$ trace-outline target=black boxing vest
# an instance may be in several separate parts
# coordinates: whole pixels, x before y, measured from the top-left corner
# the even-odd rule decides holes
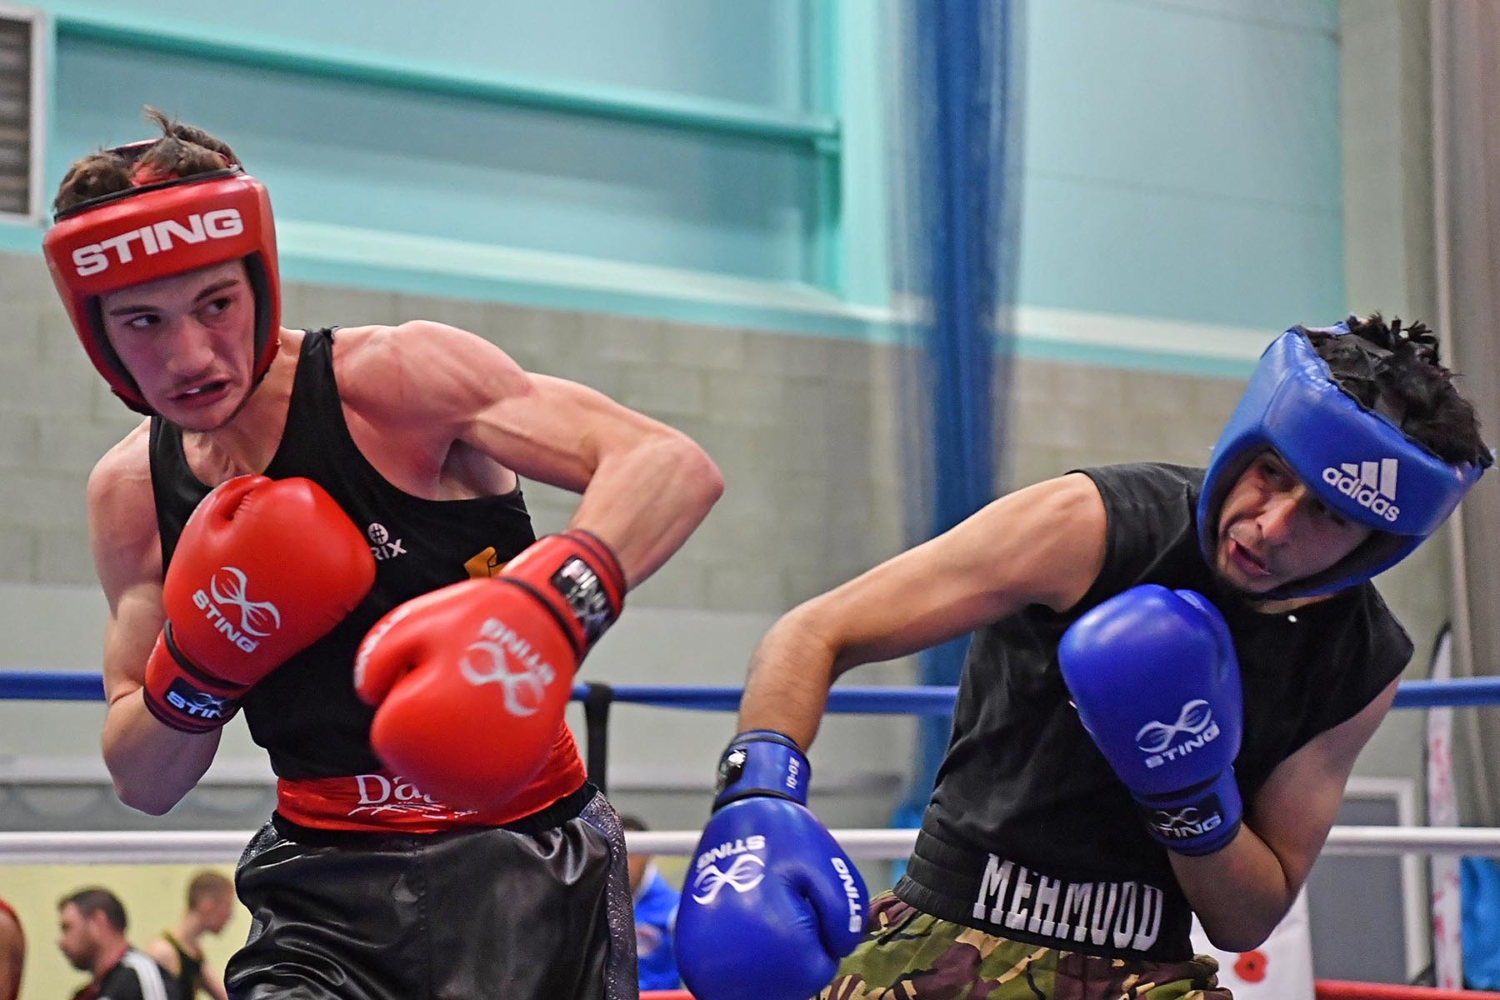
[[[1165,849],[1148,837],[1138,809],[1078,720],[1062,681],[1056,655],[1061,634],[1082,613],[1130,586],[1146,583],[1198,590],[1223,611],[1235,643],[1244,694],[1245,730],[1234,770],[1247,807],[1277,765],[1314,737],[1354,716],[1402,672],[1413,645],[1368,581],[1290,614],[1258,614],[1218,584],[1200,552],[1194,516],[1204,470],[1144,463],[1083,470],[1099,487],[1107,515],[1105,561],[1098,578],[1077,606],[1060,615],[1039,604],[978,630],[970,645],[957,698],[953,732],[906,876],[896,886],[896,895],[925,911],[996,935],[1097,954],[1172,962],[1189,957],[1190,908],[1173,874]]]
[[[368,739],[372,711],[353,693],[352,664],[356,647],[377,619],[401,602],[446,585],[488,574],[536,540],[519,488],[508,495],[438,502],[412,496],[386,482],[356,447],[345,421],[333,370],[333,330],[319,330],[304,336],[281,443],[264,473],[271,478],[306,477],[322,486],[365,534],[377,561],[373,591],[327,636],[295,655],[251,690],[242,704],[254,740],[268,750],[274,773],[288,779],[346,776],[380,771]],[[164,567],[168,565],[187,517],[210,490],[187,466],[180,429],[154,416],[150,428],[150,463]]]

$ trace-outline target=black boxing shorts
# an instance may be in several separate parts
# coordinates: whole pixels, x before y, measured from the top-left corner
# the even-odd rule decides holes
[[[490,1000],[636,1000],[638,995],[632,910],[623,835],[613,809],[592,785],[586,785],[543,810],[507,826],[418,835],[325,831],[299,827],[276,815],[249,844],[236,870],[236,891],[253,918],[248,940],[227,964],[225,982],[232,1000]]]

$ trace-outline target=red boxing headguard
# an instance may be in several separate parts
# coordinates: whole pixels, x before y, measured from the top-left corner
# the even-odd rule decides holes
[[[59,214],[43,241],[44,255],[58,291],[89,358],[126,405],[140,413],[152,413],[137,384],[108,341],[103,327],[100,296],[132,286],[243,258],[255,298],[255,383],[265,374],[278,349],[279,285],[273,216],[265,186],[236,167],[220,170],[150,183],[87,201]],[[129,153],[146,142],[119,150]]]

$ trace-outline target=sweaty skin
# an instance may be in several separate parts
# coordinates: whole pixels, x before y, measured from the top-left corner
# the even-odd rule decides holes
[[[815,737],[833,680],[858,664],[899,658],[964,635],[1036,603],[1064,612],[1083,598],[1104,565],[1105,509],[1097,488],[1086,475],[1072,474],[1024,488],[994,501],[956,527],[791,610],[772,627],[753,654],[738,721],[739,730],[768,729],[787,734],[805,749]],[[1395,681],[1352,719],[1319,735],[1280,764],[1246,809],[1247,820],[1228,847],[1200,858],[1168,852],[1175,874],[1213,944],[1241,952],[1260,944],[1289,909],[1326,839],[1355,760],[1390,706],[1399,682]],[[1365,535],[1334,519],[1273,454],[1274,462],[1254,461],[1229,492],[1221,517],[1217,566],[1228,581],[1240,582],[1257,611],[1276,614],[1326,597],[1257,602],[1252,595],[1272,589],[1293,573],[1316,572],[1342,559]]]
[[[684,435],[577,383],[525,372],[499,348],[472,334],[438,323],[416,321],[393,327],[340,328],[334,343],[334,370],[350,435],[373,467],[396,488],[425,499],[446,500],[503,494],[514,489],[519,476],[583,494],[568,527],[591,531],[614,550],[632,587],[649,577],[687,539],[722,491],[723,479],[707,455]],[[184,451],[193,474],[209,486],[267,468],[282,438],[303,333],[282,328],[279,352],[259,385],[251,385],[253,300],[242,264],[212,267],[104,296],[102,306],[110,339],[152,408],[184,430]],[[141,423],[99,461],[89,482],[90,537],[97,571],[109,604],[103,671],[109,706],[102,742],[120,800],[149,814],[165,813],[195,784],[214,758],[220,731],[189,735],[169,730],[151,717],[140,694],[144,665],[166,618],[161,606],[162,566],[149,466],[148,423]]]

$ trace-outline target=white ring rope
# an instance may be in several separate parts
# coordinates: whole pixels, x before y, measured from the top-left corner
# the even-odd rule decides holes
[[[39,864],[162,863],[221,863],[235,861],[253,835],[250,831],[111,831],[103,832],[44,832],[0,833],[0,865]],[[1500,828],[1445,828],[1369,826],[1334,826],[1328,838],[1325,853],[1362,855],[1404,853],[1483,855],[1500,857]],[[852,858],[870,860],[901,860],[909,856],[917,831],[910,829],[848,829],[831,831]],[[699,831],[645,831],[626,834],[633,851],[666,856],[687,856],[697,847]]]

